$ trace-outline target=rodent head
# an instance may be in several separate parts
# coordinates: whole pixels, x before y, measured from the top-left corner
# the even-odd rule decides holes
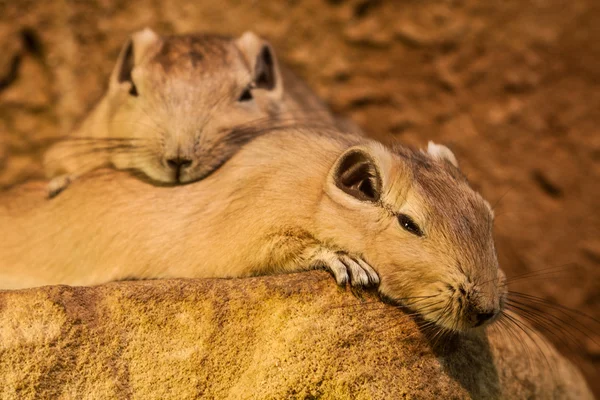
[[[379,293],[395,302],[403,304],[436,326],[455,331],[464,331],[485,325],[497,318],[503,308],[506,291],[503,272],[499,268],[492,234],[493,224],[493,213],[488,203],[472,189],[458,168],[455,157],[448,148],[430,142],[427,152],[399,148],[392,151],[376,143],[350,148],[337,159],[327,178],[324,200],[321,204],[322,228],[330,238],[345,238],[341,246],[350,249],[362,249],[362,256],[378,271],[380,278]]]
[[[283,85],[276,57],[270,45],[252,32],[247,32],[235,39],[211,35],[189,35],[161,37],[148,28],[133,34],[122,50],[112,74],[108,93],[109,111],[109,129],[113,138],[131,138],[136,150],[128,153],[133,168],[139,170],[155,181],[171,183],[182,183],[200,179],[217,168],[220,161],[227,159],[238,146],[249,139],[235,130],[252,122],[276,118],[280,113]]]

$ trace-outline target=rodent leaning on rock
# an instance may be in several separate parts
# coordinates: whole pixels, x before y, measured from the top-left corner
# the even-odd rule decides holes
[[[244,145],[225,165],[201,181],[186,185],[159,188],[123,172],[106,170],[74,182],[70,188],[55,199],[24,211],[0,207],[0,224],[12,233],[0,242],[0,283],[4,289],[54,284],[93,285],[121,279],[239,277],[307,270],[322,267],[331,271],[339,284],[367,285],[379,283],[379,293],[396,302],[403,303],[437,325],[456,330],[467,330],[494,320],[503,306],[506,289],[498,264],[492,236],[493,214],[488,203],[470,187],[458,168],[455,157],[446,147],[430,143],[427,152],[400,147],[390,148],[361,136],[287,128],[256,129],[255,139]],[[40,194],[22,190],[22,203]]]
[[[161,37],[148,28],[133,34],[122,49],[110,78],[108,89],[102,99],[71,136],[55,145],[46,153],[44,163],[47,175],[52,180],[49,187],[51,197],[61,191],[74,179],[94,169],[105,166],[138,171],[153,181],[167,183],[185,183],[203,178],[215,170],[234,154],[241,145],[251,138],[237,129],[260,120],[272,124],[286,124],[301,121],[324,126],[332,126],[343,119],[336,120],[323,103],[304,83],[285,67],[280,65],[270,44],[250,31],[236,38],[204,34],[192,34]]]

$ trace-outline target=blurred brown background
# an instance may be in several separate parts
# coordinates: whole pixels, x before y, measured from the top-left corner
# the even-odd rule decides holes
[[[204,31],[236,35],[250,29],[270,39],[282,60],[295,69],[335,110],[347,114],[374,137],[422,146],[430,139],[450,145],[474,185],[496,208],[496,232],[501,263],[508,277],[552,267],[561,267],[514,283],[510,288],[562,304],[600,319],[600,2],[596,0],[488,0],[440,1],[290,0],[256,1],[142,0],[48,1],[0,0],[0,189],[28,179],[41,177],[40,155],[50,142],[67,133],[102,94],[120,48],[130,32],[149,26],[161,33]],[[570,312],[555,314],[565,322],[536,315],[538,327],[552,328],[546,336],[581,367],[600,396],[600,383],[597,378],[600,363],[599,324]],[[585,323],[594,341],[570,325],[573,317]]]

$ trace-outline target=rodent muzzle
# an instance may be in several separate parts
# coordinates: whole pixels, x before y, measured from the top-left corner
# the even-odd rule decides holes
[[[448,292],[447,302],[443,300],[442,313],[430,313],[426,319],[432,319],[438,322],[438,324],[452,330],[467,331],[471,329],[485,326],[494,322],[502,312],[503,306],[502,293],[498,293],[496,288],[488,287],[484,288],[480,286],[469,283],[464,283],[457,286],[447,284]]]
[[[500,307],[489,304],[484,305],[478,302],[478,299],[470,298],[471,304],[466,308],[464,317],[468,322],[469,325],[474,328],[482,326],[493,321],[497,317],[500,312]]]
[[[174,158],[166,159],[166,163],[171,170],[174,171],[174,181],[179,182],[181,177],[182,171],[188,168],[192,165],[192,160],[187,158],[179,157]]]
[[[474,327],[478,327],[489,321],[497,315],[497,312],[493,311],[491,312],[480,312],[475,314],[475,322]]]

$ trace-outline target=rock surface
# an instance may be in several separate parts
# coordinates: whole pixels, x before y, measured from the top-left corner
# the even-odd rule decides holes
[[[535,342],[517,330],[490,329],[488,336],[427,338],[419,329],[417,324],[399,309],[382,303],[367,293],[357,296],[339,289],[327,272],[314,272],[236,280],[184,280],[120,282],[92,288],[59,286],[0,293],[0,399],[60,398],[65,399],[110,399],[114,398],[165,399],[217,398],[222,399],[266,399],[311,398],[334,399],[469,399],[593,399],[581,374],[550,346],[540,339]]]
[[[412,1],[388,0],[290,0],[286,1],[110,0],[80,2],[66,1],[0,0],[0,189],[42,174],[40,156],[49,143],[68,133],[102,93],[119,50],[129,33],[149,25],[161,33],[208,31],[236,35],[249,28],[270,38],[282,59],[288,63],[338,111],[348,114],[366,131],[381,139],[423,145],[430,139],[449,144],[471,181],[496,208],[497,246],[503,268],[511,276],[558,266],[544,274],[516,281],[511,288],[584,312],[600,320],[600,139],[600,28],[600,2],[596,0],[558,0],[552,1],[456,0]],[[578,315],[572,313],[561,322],[548,323],[548,318],[537,318],[536,326],[581,367],[600,396],[600,350],[597,324],[588,333],[592,340],[567,322]],[[536,302],[544,312],[553,309]]]

